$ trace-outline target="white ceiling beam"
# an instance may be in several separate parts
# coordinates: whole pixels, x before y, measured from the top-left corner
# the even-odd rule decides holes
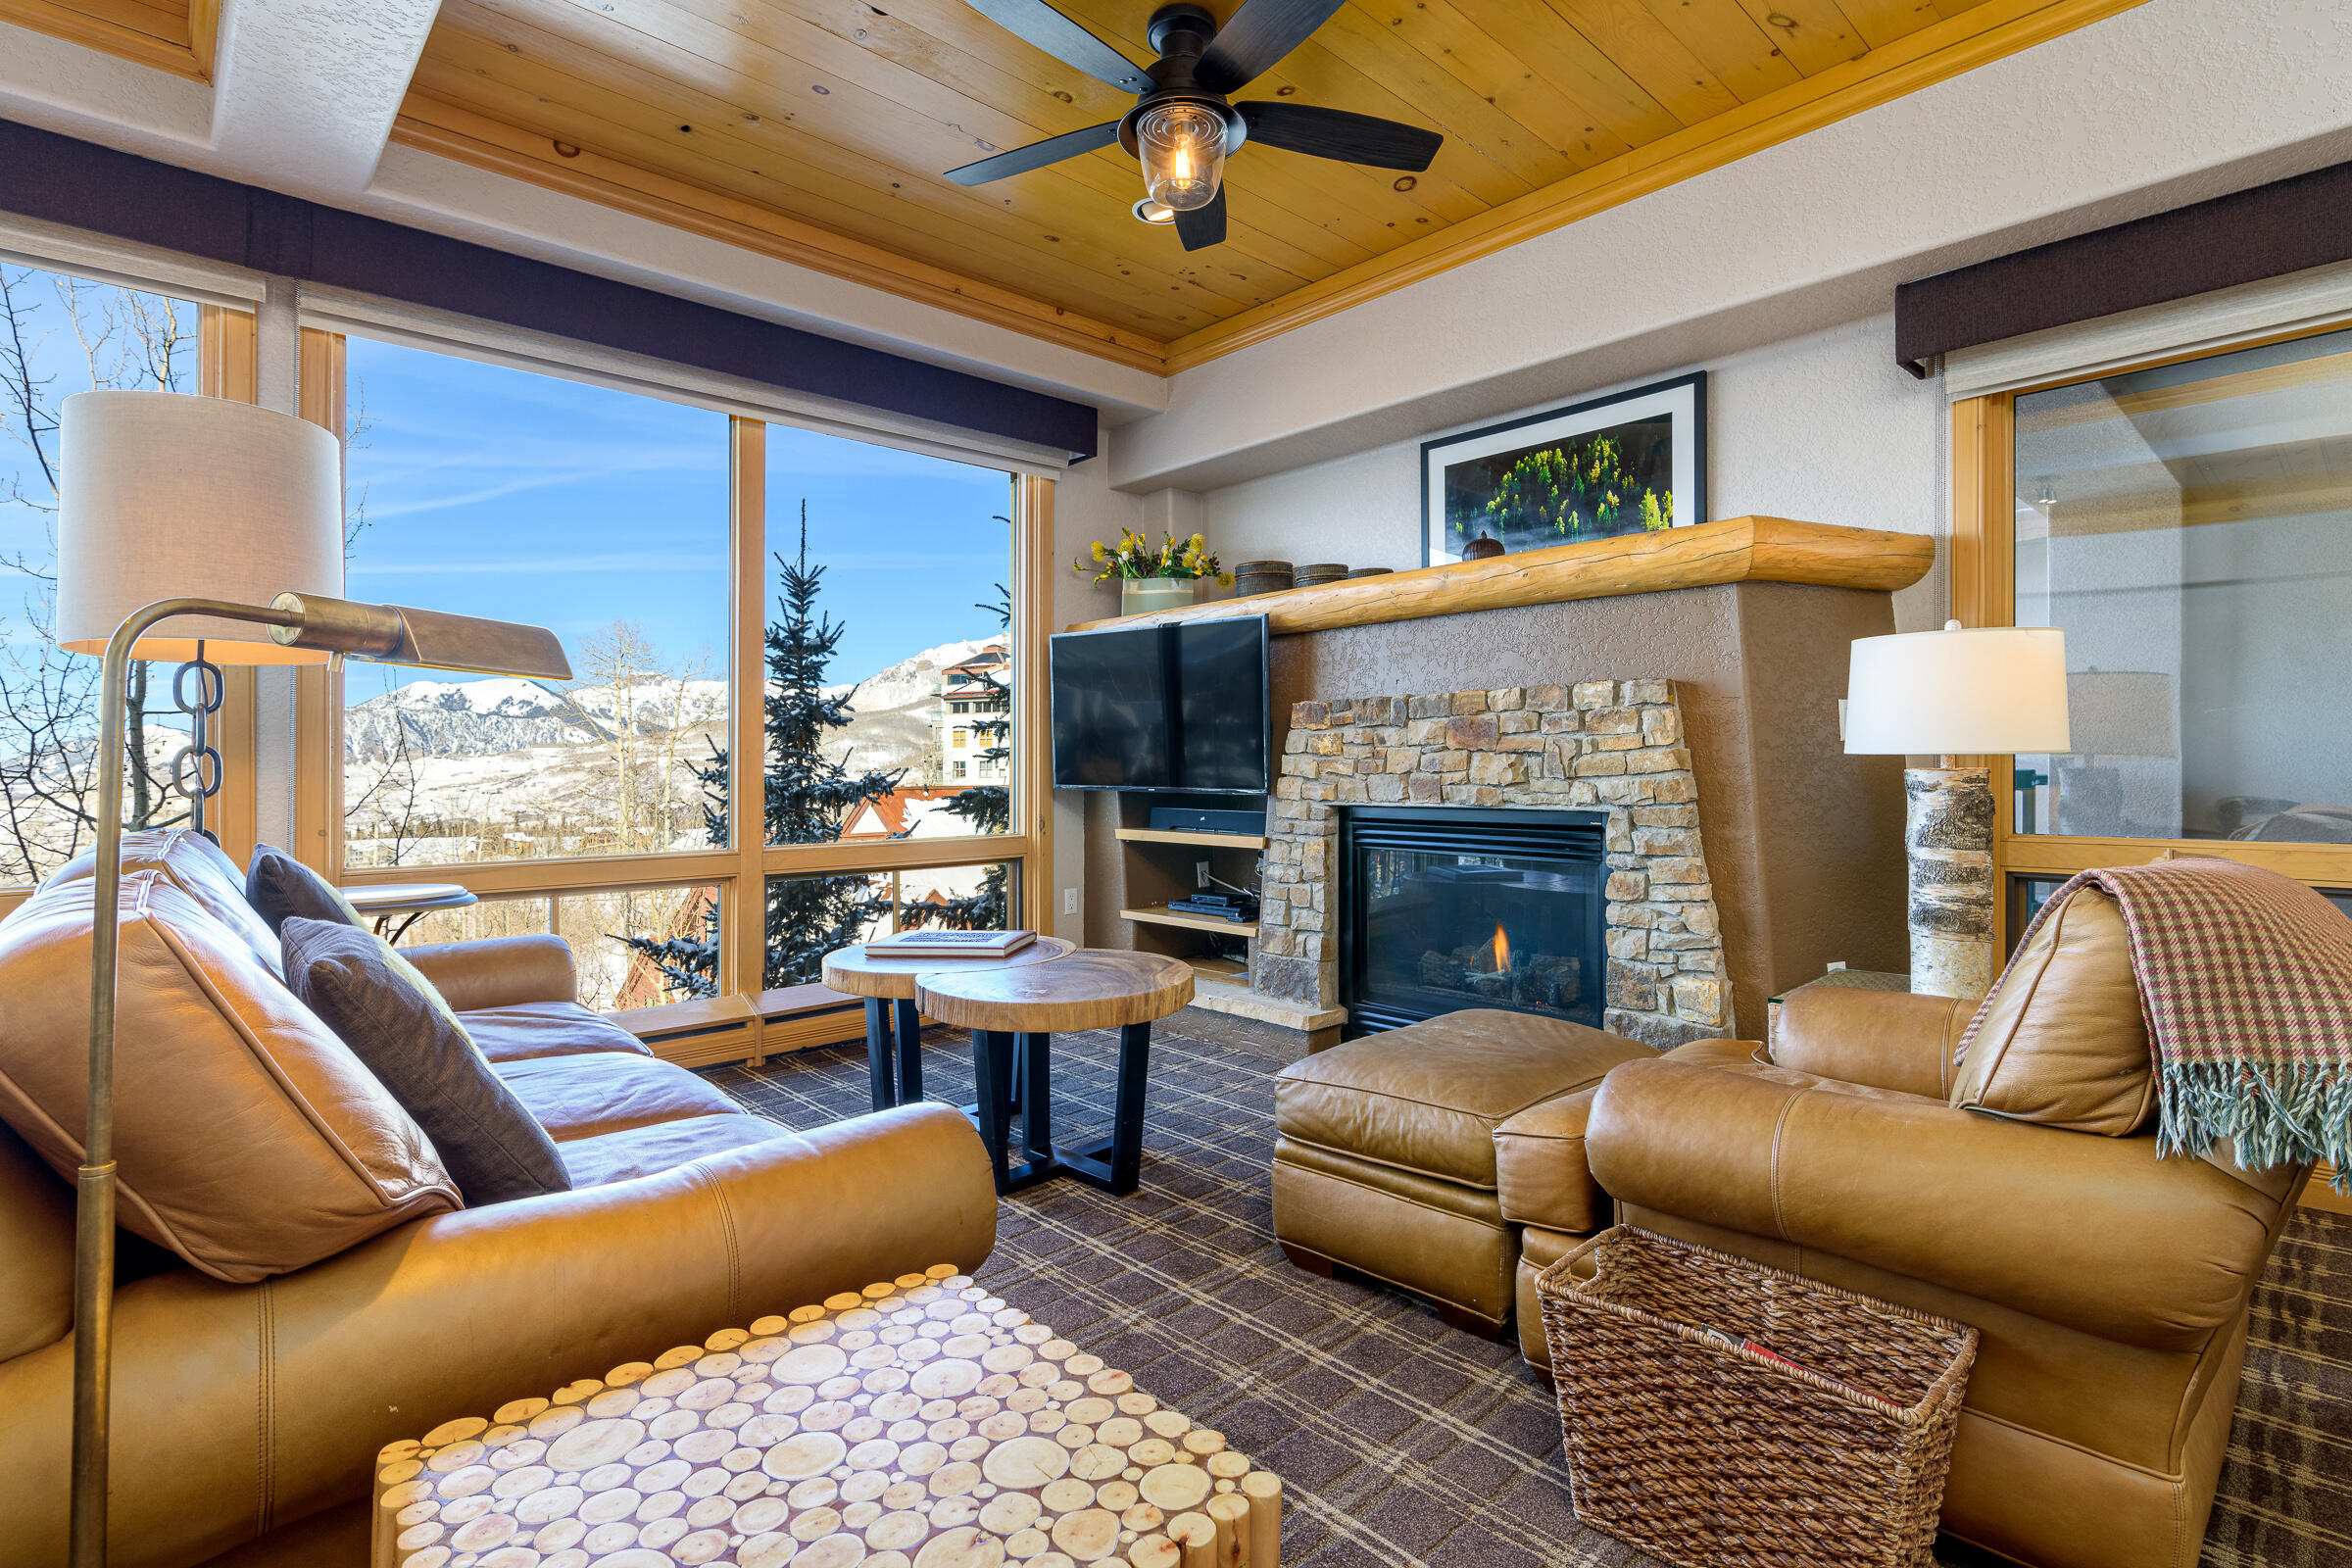
[[[225,0],[216,55],[213,140],[215,151],[246,180],[318,200],[348,199],[368,189],[438,10],[439,0]]]

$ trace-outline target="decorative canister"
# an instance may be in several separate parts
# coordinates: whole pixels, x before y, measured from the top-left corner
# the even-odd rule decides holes
[[[1482,529],[1478,537],[1464,545],[1460,558],[1466,561],[1488,559],[1503,555],[1506,549],[1503,543]]]
[[[1348,576],[1348,568],[1345,564],[1333,563],[1303,564],[1298,568],[1295,581],[1298,587],[1343,580]]]
[[[1362,566],[1351,569],[1348,574],[1348,579],[1361,578],[1393,573],[1394,568],[1382,566]]]
[[[1236,568],[1236,595],[1241,597],[1285,590],[1295,586],[1293,564],[1287,561],[1261,560],[1240,563]]]
[[[1141,614],[1186,607],[1195,603],[1198,578],[1153,577],[1122,579],[1122,614]]]

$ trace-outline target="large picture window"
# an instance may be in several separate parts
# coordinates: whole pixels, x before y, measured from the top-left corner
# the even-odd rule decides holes
[[[104,389],[195,393],[199,390],[198,307],[167,296],[27,268],[0,265],[0,887],[23,887],[40,880],[88,845],[94,833],[98,783],[99,660],[59,650],[53,640],[61,410],[74,392]],[[188,740],[188,722],[170,698],[172,665],[131,664],[123,818],[132,827],[161,827],[186,819],[186,801],[170,790],[172,759]]]
[[[652,855],[725,843],[726,813],[707,813],[707,776],[727,736],[730,576],[727,416],[716,413],[423,350],[354,338],[348,344],[346,480],[350,591],[353,597],[547,625],[562,637],[576,674],[568,684],[354,664],[345,672],[342,758],[346,866],[447,865],[546,858]]]

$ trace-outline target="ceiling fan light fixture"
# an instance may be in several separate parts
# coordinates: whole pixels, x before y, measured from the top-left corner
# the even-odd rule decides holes
[[[1213,201],[1220,187],[1229,127],[1224,116],[1207,104],[1180,100],[1153,105],[1144,111],[1135,125],[1136,143],[1150,198],[1175,212],[1196,210]]]
[[[1175,210],[1148,196],[1133,204],[1132,212],[1137,219],[1147,223],[1157,225],[1167,225],[1175,220]]]

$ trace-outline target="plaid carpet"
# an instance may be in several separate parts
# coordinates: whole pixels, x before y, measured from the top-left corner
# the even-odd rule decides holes
[[[1363,1283],[1320,1279],[1291,1267],[1273,1242],[1267,1173],[1273,1143],[1272,1076],[1290,1057],[1284,1032],[1191,1008],[1155,1029],[1142,1191],[1120,1200],[1069,1180],[1045,1183],[1003,1203],[998,1248],[980,1279],[1282,1475],[1286,1485],[1285,1568],[1503,1568],[1643,1564],[1651,1560],[1578,1525],[1570,1505],[1555,1403],[1515,1348],[1448,1329],[1417,1298]],[[2305,1212],[2291,1224],[2257,1297],[2244,1390],[2203,1560],[2207,1568],[2352,1568],[2352,1218]],[[718,1069],[707,1076],[758,1112],[794,1127],[812,1127],[867,1108],[863,1049],[805,1053],[758,1069]],[[1055,1037],[1055,1134],[1072,1144],[1107,1131],[1116,1036],[1095,1033]],[[963,1102],[973,1095],[966,1038],[933,1030],[924,1059],[932,1097]],[[1966,1566],[1989,1559],[1948,1544],[1938,1561]]]

